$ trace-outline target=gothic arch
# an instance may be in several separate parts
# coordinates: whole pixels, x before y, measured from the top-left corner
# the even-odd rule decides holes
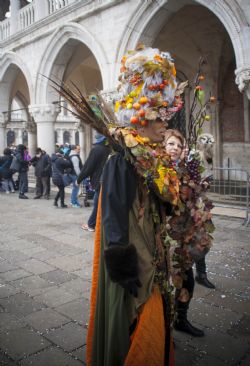
[[[245,16],[236,0],[232,0],[229,2],[225,0],[216,0],[212,1],[204,0],[179,0],[178,2],[174,0],[162,0],[164,1],[141,2],[126,26],[126,29],[119,43],[121,45],[117,53],[117,64],[119,63],[122,56],[128,49],[133,49],[139,41],[142,41],[148,45],[152,45],[155,37],[163,26],[173,13],[177,11],[185,5],[198,4],[208,8],[222,23],[227,31],[232,42],[236,58],[236,62],[237,68],[240,68],[247,63],[245,50],[248,49],[246,42],[248,38],[245,33],[249,25]]]
[[[103,84],[104,89],[108,86],[109,82],[109,72],[107,69],[108,62],[106,57],[104,51],[95,38],[86,30],[82,26],[78,24],[72,23],[67,23],[69,24],[59,27],[53,35],[49,42],[49,44],[41,58],[41,61],[38,70],[39,73],[37,77],[36,84],[36,95],[35,97],[36,103],[41,104],[48,102],[48,81],[42,75],[53,78],[52,72],[55,60],[65,44],[70,40],[78,41],[89,49],[95,58],[99,68]],[[63,78],[62,71],[58,71],[56,76],[59,80]]]
[[[33,95],[33,87],[31,75],[26,65],[22,59],[14,52],[9,51],[5,53],[3,57],[0,61],[1,66],[0,69],[0,95],[5,96],[5,100],[1,104],[1,108],[5,108],[7,110],[9,106],[9,101],[12,87],[16,77],[19,71],[21,71],[27,83],[29,95],[31,99]],[[1,93],[1,89],[3,90]]]

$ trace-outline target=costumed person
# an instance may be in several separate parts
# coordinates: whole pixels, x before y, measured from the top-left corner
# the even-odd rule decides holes
[[[179,245],[178,253],[180,257],[179,263],[182,263],[182,270],[179,272],[182,277],[176,291],[176,319],[173,326],[176,330],[185,332],[195,337],[200,337],[204,336],[204,332],[191,324],[188,320],[187,316],[189,305],[193,295],[194,287],[193,264],[201,263],[201,261],[205,261],[205,257],[209,250],[212,244],[212,238],[211,233],[215,230],[211,218],[211,213],[212,203],[206,198],[206,192],[208,188],[208,184],[206,178],[202,179],[201,174],[205,170],[198,150],[192,150],[184,159],[180,159],[182,154],[182,147],[185,142],[184,138],[178,130],[167,130],[165,138],[166,149],[172,160],[180,182],[180,191],[181,207],[180,212],[175,211],[168,221],[170,235]]]
[[[174,326],[176,330],[183,331],[195,337],[200,337],[204,336],[204,332],[191,324],[187,318],[187,314],[189,307],[190,302],[192,298],[195,284],[194,281],[193,269],[191,267],[185,271],[185,278],[183,281],[181,289],[176,289],[176,320]],[[177,171],[185,145],[185,138],[178,130],[170,129],[165,133],[165,138],[166,152],[170,155],[173,165]],[[188,300],[180,296],[181,290],[184,289],[188,292]]]
[[[89,218],[87,224],[82,224],[81,228],[88,231],[93,232],[95,231],[97,211],[98,207],[98,202],[99,196],[102,177],[103,168],[111,151],[111,150],[106,137],[100,134],[95,134],[95,142],[93,147],[90,152],[88,157],[81,170],[79,176],[78,174],[77,183],[79,184],[86,178],[90,177],[91,186],[95,191],[93,199],[93,209]]]
[[[174,365],[173,345],[171,332],[174,307],[174,293],[171,275],[174,270],[170,248],[172,239],[167,235],[166,216],[173,210],[179,210],[179,180],[163,144],[167,122],[183,105],[180,95],[183,91],[184,84],[177,86],[175,66],[169,53],[161,52],[157,49],[147,48],[140,46],[136,50],[128,52],[123,58],[120,78],[119,95],[115,104],[115,115],[98,94],[96,105],[87,102],[79,90],[72,92],[68,85],[59,85],[54,82],[54,88],[74,106],[76,116],[106,136],[113,150],[104,169],[97,217],[90,308],[90,316],[87,339],[87,366],[143,366],[147,364],[153,366]]]

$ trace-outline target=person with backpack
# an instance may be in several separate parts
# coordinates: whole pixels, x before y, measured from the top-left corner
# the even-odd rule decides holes
[[[58,208],[58,201],[60,198],[61,208],[67,208],[68,206],[64,203],[65,197],[65,183],[64,179],[65,171],[71,168],[71,164],[69,160],[63,155],[63,150],[61,149],[58,153],[52,154],[51,158],[52,166],[52,181],[54,185],[58,187],[58,192],[55,198],[54,202],[54,206]]]
[[[69,174],[72,181],[71,205],[74,208],[80,208],[81,206],[78,200],[79,187],[77,183],[76,182],[81,170],[83,165],[80,156],[79,157],[80,151],[80,146],[78,145],[71,145],[71,150],[69,154],[69,159],[71,163],[72,168],[72,172]]]

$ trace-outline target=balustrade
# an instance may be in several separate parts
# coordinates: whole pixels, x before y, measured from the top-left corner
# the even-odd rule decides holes
[[[2,41],[6,39],[10,36],[10,21],[11,20],[7,19],[1,22],[0,23],[0,41]]]
[[[49,10],[49,14],[51,14],[60,9],[68,5],[71,1],[67,0],[48,0]]]
[[[19,25],[20,29],[18,30],[22,30],[28,27],[35,22],[35,7],[33,3],[30,3],[30,4],[24,7],[20,10],[19,11]]]

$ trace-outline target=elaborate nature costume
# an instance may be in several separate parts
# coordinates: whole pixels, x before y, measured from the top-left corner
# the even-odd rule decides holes
[[[169,236],[166,216],[173,212],[176,217],[186,210],[180,196],[180,183],[177,172],[173,167],[162,143],[153,143],[146,137],[139,135],[140,128],[158,120],[167,121],[182,107],[181,94],[186,84],[177,85],[175,68],[170,55],[153,48],[140,47],[123,57],[120,80],[119,97],[115,104],[115,114],[106,106],[100,95],[88,103],[77,88],[74,92],[65,85],[59,91],[75,107],[77,116],[107,137],[114,150],[104,170],[101,202],[98,213],[96,231],[89,324],[87,343],[87,364],[92,366],[145,365],[155,366],[174,365],[171,335],[170,331],[174,313],[173,284],[181,287],[181,276],[186,265],[182,260],[189,256],[182,256],[182,243],[178,246],[178,242]]]

